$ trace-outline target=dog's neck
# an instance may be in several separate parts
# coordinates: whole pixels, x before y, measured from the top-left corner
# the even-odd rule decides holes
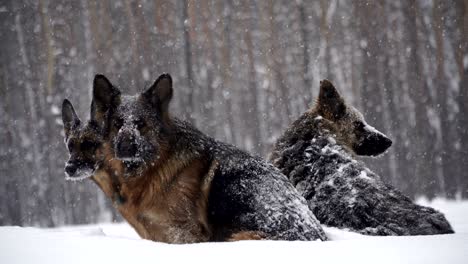
[[[315,142],[318,141],[323,148],[326,145],[331,148],[336,146],[340,148],[339,144],[337,143],[336,138],[330,131],[330,122],[321,116],[315,111],[308,111],[303,114],[295,121],[294,121],[284,133],[277,141],[275,148],[269,160],[273,160],[275,155],[282,151],[299,142],[303,142],[313,146]],[[342,152],[347,152],[343,148]]]
[[[347,164],[356,162],[353,158],[349,151],[339,144],[333,134],[327,129],[329,121],[314,112],[309,111],[305,113],[289,127],[283,135],[278,140],[272,153],[268,159],[294,182],[295,186],[297,183],[294,174],[301,170],[309,170],[308,174],[314,178],[309,180],[309,184],[318,185],[330,171],[338,170]]]

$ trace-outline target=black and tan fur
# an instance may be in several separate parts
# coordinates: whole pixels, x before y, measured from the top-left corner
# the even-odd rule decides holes
[[[170,243],[188,243],[210,241],[229,241],[245,239],[326,240],[325,234],[302,198],[283,175],[271,165],[232,146],[217,141],[205,135],[187,123],[171,117],[168,110],[169,104],[172,97],[172,78],[168,75],[163,75],[145,92],[136,96],[123,96],[103,75],[97,75],[93,85],[92,121],[96,123],[104,141],[97,150],[100,165],[95,173],[107,176],[115,194],[121,202],[117,204],[118,210],[143,238]]]
[[[102,132],[94,120],[90,120],[84,123],[78,118],[72,105],[66,98],[62,105],[62,118],[64,126],[65,138],[65,143],[70,155],[65,167],[65,172],[68,180],[76,181],[89,178],[99,186],[108,198],[109,198],[116,204],[122,203],[122,199],[119,195],[120,186],[118,176],[111,169],[104,166],[104,160],[113,149],[103,139]]]
[[[133,180],[122,176],[126,173],[122,162],[114,158],[113,147],[105,140],[101,129],[96,123],[96,115],[84,125],[77,116],[72,105],[68,100],[64,100],[62,107],[62,117],[64,125],[65,141],[71,157],[67,162],[65,171],[69,180],[76,180],[89,178],[97,184],[123,216],[135,229],[139,235],[143,238],[161,241],[167,241],[174,239],[180,242],[187,242],[207,236],[208,227],[206,217],[207,197],[216,162],[208,164],[188,157],[186,162],[176,162],[168,160],[160,170],[152,172],[159,175],[152,180],[148,179]],[[175,222],[181,225],[190,225],[190,233],[184,234],[185,238],[171,238],[171,229],[176,228]],[[186,208],[184,199],[179,199],[182,194],[193,203],[192,208]],[[177,183],[168,178],[175,173],[179,173],[179,178]],[[177,188],[178,192],[170,192],[162,189],[172,184],[171,188]],[[166,223],[171,223],[169,228]],[[165,201],[173,201],[171,204]],[[201,240],[208,240],[206,237]]]

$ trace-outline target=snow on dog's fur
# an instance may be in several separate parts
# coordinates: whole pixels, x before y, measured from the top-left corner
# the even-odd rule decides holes
[[[114,86],[102,75],[96,75],[93,87],[92,119],[106,132],[103,146],[111,145],[112,149],[104,159],[103,166],[111,168],[110,172],[115,173],[119,182],[118,193],[122,201],[118,206],[119,211],[143,238],[170,243],[188,243],[212,241],[227,241],[251,239],[302,240],[327,240],[326,235],[304,199],[281,172],[270,164],[235,147],[218,141],[204,134],[188,123],[171,116],[169,106],[173,94],[172,79],[169,74],[163,74],[146,91],[135,96],[121,95],[119,89]]]
[[[354,160],[353,155],[375,156],[381,154],[391,145],[391,141],[383,134],[367,124],[362,115],[354,108],[346,103],[329,81],[323,80],[321,84],[319,97],[315,106],[294,122],[278,140],[269,160],[290,178],[293,184],[306,199],[310,207],[321,223],[326,225],[354,230],[364,234],[375,235],[423,235],[453,233],[451,226],[441,213],[431,208],[418,205],[393,187],[382,181],[378,175],[371,171],[361,162]]]
[[[66,164],[65,169],[66,176],[68,180],[80,180],[91,177],[94,173],[96,168],[96,150],[99,146],[101,142],[100,134],[98,132],[92,122],[90,122],[83,124],[76,114],[73,105],[66,98],[62,105],[62,118],[64,126],[65,142],[67,148],[70,156]]]

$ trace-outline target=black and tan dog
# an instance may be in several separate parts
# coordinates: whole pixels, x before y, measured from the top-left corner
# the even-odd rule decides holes
[[[66,98],[62,105],[62,120],[64,125],[65,143],[69,153],[69,158],[65,166],[65,172],[68,180],[75,181],[86,179],[88,178],[92,180],[100,187],[107,197],[111,199],[117,206],[122,203],[121,197],[118,195],[120,188],[118,175],[108,167],[104,166],[110,162],[103,163],[105,159],[113,149],[105,142],[102,132],[94,120],[90,120],[84,123],[77,116],[72,104]]]
[[[365,234],[376,235],[423,235],[453,233],[451,226],[442,214],[431,208],[417,205],[393,187],[383,182],[380,177],[371,171],[361,162],[354,160],[353,155],[375,156],[384,152],[393,143],[386,136],[367,124],[362,115],[354,107],[347,105],[332,84],[328,80],[321,81],[319,97],[316,105],[296,120],[277,141],[275,148],[270,157],[273,164],[286,174],[297,189],[306,199],[314,213],[322,224],[343,228],[348,228]]]
[[[95,159],[99,167],[95,172],[105,176],[107,186],[111,186],[110,197],[119,197],[118,210],[143,238],[170,243],[184,243],[249,239],[312,240],[326,240],[325,234],[304,200],[289,182],[287,178],[271,165],[234,147],[217,141],[205,135],[187,123],[170,116],[168,109],[172,94],[172,78],[167,74],[159,77],[157,81],[145,92],[136,96],[123,96],[103,75],[96,75],[93,87],[92,121],[95,131],[101,131],[102,142],[97,144]]]

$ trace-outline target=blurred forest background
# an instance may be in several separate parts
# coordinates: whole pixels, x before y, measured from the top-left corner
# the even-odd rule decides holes
[[[414,198],[422,196],[456,198],[468,196],[468,1],[427,0],[349,1],[292,1],[182,0],[174,1],[152,0],[83,0],[77,1],[55,0],[12,0],[0,2],[0,225],[28,225],[53,226],[114,220],[119,218],[100,190],[91,181],[67,182],[62,169],[68,156],[63,140],[60,108],[63,98],[70,98],[83,120],[88,117],[92,79],[96,73],[103,73],[124,92],[134,94],[146,88],[163,72],[171,73],[175,81],[175,95],[171,108],[178,116],[189,120],[206,133],[265,157],[276,139],[288,125],[313,104],[321,78],[330,79],[351,104],[363,112],[368,122],[391,137],[395,143],[385,156],[364,161],[387,181]]]

